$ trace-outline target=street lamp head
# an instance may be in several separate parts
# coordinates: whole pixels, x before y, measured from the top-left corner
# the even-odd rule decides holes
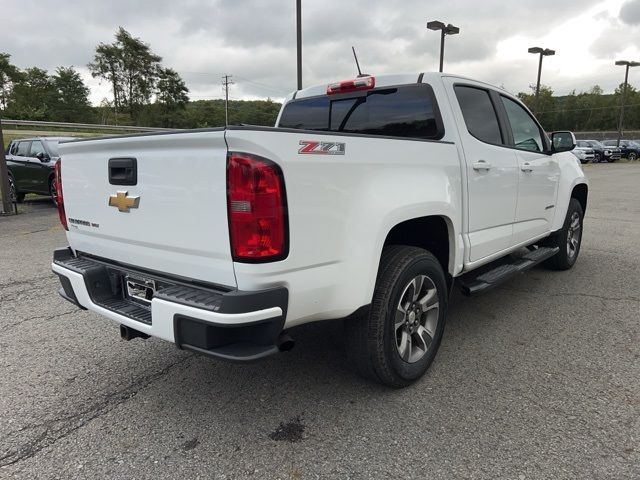
[[[556,54],[555,50],[540,48],[542,47],[532,47],[528,49],[528,52],[534,54],[541,54],[544,56],[551,56]]]
[[[633,67],[640,66],[640,62],[631,61],[621,60],[620,60],[615,62],[615,65],[620,66],[626,66]]]
[[[427,28],[431,30],[442,30],[446,28],[446,26],[443,22],[437,21],[429,21],[427,24]]]
[[[450,35],[454,35],[459,33],[460,31],[459,27],[457,27],[451,24],[446,25],[445,34]]]

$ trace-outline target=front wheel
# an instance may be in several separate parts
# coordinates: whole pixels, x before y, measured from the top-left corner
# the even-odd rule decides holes
[[[634,152],[630,152],[628,156],[628,160],[631,161],[635,161],[637,158],[637,154]]]
[[[559,247],[558,253],[545,262],[546,267],[556,270],[567,270],[573,267],[578,257],[580,250],[582,237],[584,212],[580,203],[577,199],[571,198],[563,227],[557,234],[550,238],[545,242],[545,246],[554,247]]]
[[[395,388],[408,386],[422,376],[430,366],[438,350],[444,330],[448,297],[444,272],[438,260],[429,252],[420,248],[405,246],[387,246],[383,252],[372,303],[368,311],[345,321],[346,352],[361,375]]]
[[[11,202],[13,202],[22,203],[24,199],[25,195],[26,194],[18,192],[13,179],[10,175],[8,179],[9,181],[9,197]]]
[[[594,157],[593,163],[597,163],[601,162],[602,157],[601,154],[597,153],[596,153]]]

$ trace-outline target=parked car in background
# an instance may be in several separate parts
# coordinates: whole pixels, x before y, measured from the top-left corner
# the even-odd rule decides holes
[[[591,147],[587,146],[580,146],[578,141],[575,148],[571,151],[583,164],[594,161],[595,155],[594,151]]]
[[[640,145],[630,140],[621,140],[620,143],[621,155],[626,158],[630,160],[636,160],[640,155]],[[617,146],[617,140],[606,140],[602,142],[605,146],[613,147]]]
[[[31,138],[13,140],[7,148],[6,155],[11,197],[21,203],[27,193],[50,195],[54,204],[57,204],[57,197],[54,172],[55,161],[59,158],[58,147],[59,142],[72,139],[75,137],[35,137]]]
[[[621,158],[621,149],[614,146],[613,147],[607,146],[596,140],[577,140],[577,146],[588,148],[592,148],[594,151],[594,162],[597,163],[604,161],[609,162],[615,162]]]

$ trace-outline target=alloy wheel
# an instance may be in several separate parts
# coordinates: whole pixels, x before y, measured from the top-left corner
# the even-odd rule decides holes
[[[438,291],[432,279],[424,275],[419,275],[411,280],[404,288],[397,306],[395,320],[395,333],[397,350],[401,358],[408,363],[414,363],[420,360],[427,352],[435,336],[439,320],[439,308]]]
[[[580,214],[577,212],[573,212],[568,230],[567,239],[567,255],[571,260],[577,255],[580,244],[581,236],[581,225]]]
[[[57,206],[58,202],[57,185],[55,178],[51,180],[50,185],[50,195],[55,206]]]

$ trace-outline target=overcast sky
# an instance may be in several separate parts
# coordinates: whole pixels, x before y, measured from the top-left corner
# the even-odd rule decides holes
[[[609,93],[623,80],[623,68],[613,66],[616,59],[640,60],[640,0],[402,0],[303,0],[303,81],[306,86],[353,77],[355,70],[350,47],[355,44],[364,71],[371,74],[408,73],[438,70],[439,34],[425,29],[427,20],[435,19],[453,23],[461,28],[461,34],[446,39],[445,71],[472,77],[505,87],[515,93],[526,90],[536,80],[537,57],[527,53],[527,47],[538,46],[556,49],[556,56],[544,58],[543,83],[551,86],[557,94],[586,90],[597,83]],[[221,98],[220,76],[233,73],[236,83],[230,92],[233,99],[272,97],[279,100],[295,88],[295,0],[57,0],[2,0],[3,27],[0,32],[0,50],[11,54],[15,64],[22,68],[37,66],[51,70],[58,66],[73,66],[81,72],[92,92],[91,99],[94,103],[111,97],[108,84],[91,78],[86,68],[98,43],[113,41],[114,30],[121,26],[151,45],[153,51],[163,57],[163,64],[178,71],[186,81],[192,99]],[[640,88],[639,68],[631,74],[630,83]]]

